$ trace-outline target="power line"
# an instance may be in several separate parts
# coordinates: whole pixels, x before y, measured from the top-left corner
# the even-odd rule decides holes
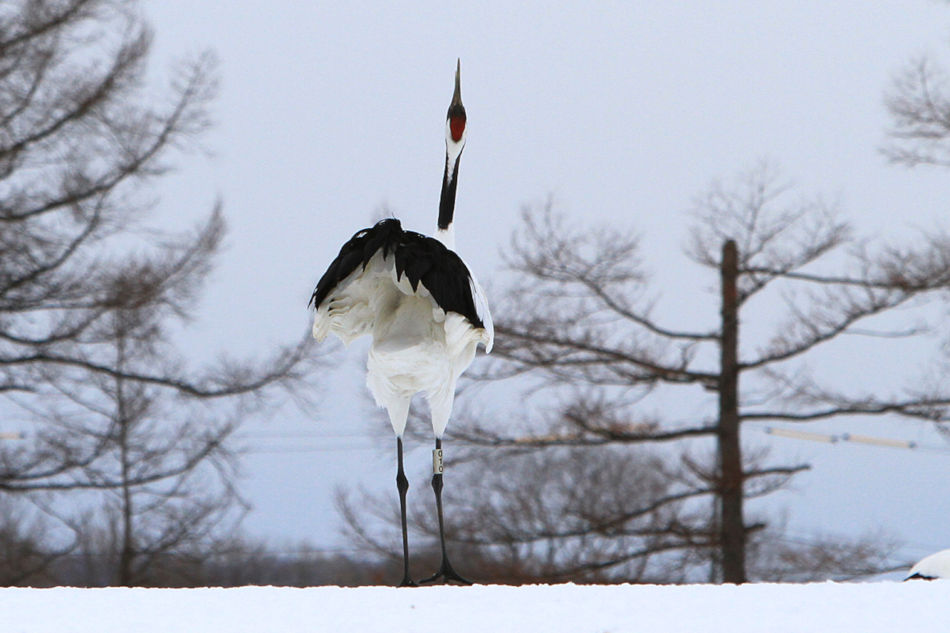
[[[376,450],[381,447],[377,445],[327,445],[325,446],[259,446],[246,448],[241,452],[256,454],[279,453],[305,453],[316,452],[339,451],[353,451]]]
[[[249,431],[235,433],[235,437],[254,439],[334,439],[357,438],[364,438],[368,436],[364,433],[323,433],[304,431]]]
[[[854,443],[880,447],[925,451],[950,454],[950,447],[935,445],[921,444],[912,440],[886,438],[850,433],[830,434],[802,431],[780,427],[769,427],[761,429],[765,434],[794,439],[832,444],[845,443]]]
[[[318,556],[347,555],[360,555],[365,553],[364,549],[357,547],[335,546],[308,546],[297,548],[289,548],[278,547],[273,550],[266,547],[262,550],[254,550],[231,552],[209,553],[208,560],[224,557],[240,558],[263,557],[283,557],[302,558]],[[90,551],[64,552],[61,557],[70,558],[105,558],[117,556],[117,551]],[[181,552],[170,550],[156,553],[152,555],[163,557],[181,556]]]

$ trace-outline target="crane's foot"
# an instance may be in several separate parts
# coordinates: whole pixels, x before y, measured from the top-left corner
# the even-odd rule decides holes
[[[453,581],[463,585],[472,585],[473,582],[463,577],[455,571],[447,559],[443,559],[442,563],[438,572],[432,576],[419,581],[420,585],[434,582],[441,579],[447,582]]]
[[[398,587],[417,587],[420,585],[413,581],[406,575],[400,583],[399,583]]]

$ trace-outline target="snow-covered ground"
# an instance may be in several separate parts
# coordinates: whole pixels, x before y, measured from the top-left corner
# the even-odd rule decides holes
[[[950,631],[950,581],[914,581],[855,584],[753,584],[741,586],[587,586],[569,585],[516,587],[496,586],[452,587],[445,586],[410,589],[378,587],[350,588],[325,587],[301,589],[264,587],[189,589],[0,589],[0,630],[4,633],[153,633],[186,632],[215,633],[377,632],[524,633],[603,633],[648,632],[756,633]]]

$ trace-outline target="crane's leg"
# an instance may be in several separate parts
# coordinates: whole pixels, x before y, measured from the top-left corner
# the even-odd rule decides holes
[[[472,582],[458,574],[451,565],[447,553],[444,531],[444,521],[442,500],[441,495],[443,487],[443,473],[441,439],[437,438],[433,455],[433,469],[432,486],[436,497],[442,560],[439,570],[432,576],[420,581],[420,583],[429,583],[441,578],[447,581],[455,581],[469,586]]]
[[[397,475],[396,480],[400,501],[401,523],[404,560],[403,558],[404,577],[399,586],[418,586],[411,579],[409,569],[409,554],[407,520],[407,507],[406,496],[409,486],[408,480],[404,472],[403,463],[403,446],[401,437],[397,437]]]

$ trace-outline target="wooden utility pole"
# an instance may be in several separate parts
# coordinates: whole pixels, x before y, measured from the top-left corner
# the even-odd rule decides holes
[[[738,296],[737,292],[738,260],[736,241],[729,240],[723,245],[721,266],[722,296],[721,363],[720,368],[718,441],[720,525],[720,548],[723,583],[746,583],[745,562],[745,527],[743,519],[743,475],[739,428],[738,395]]]

